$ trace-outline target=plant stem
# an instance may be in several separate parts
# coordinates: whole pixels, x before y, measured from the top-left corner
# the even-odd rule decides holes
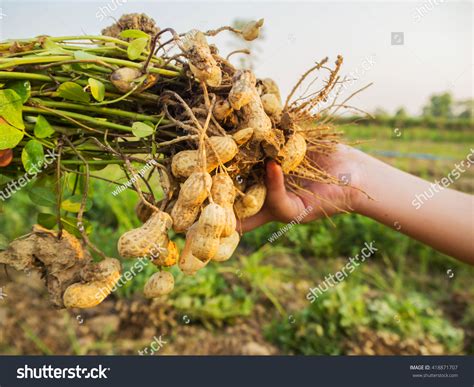
[[[49,40],[56,42],[68,41],[73,40],[98,40],[115,43],[121,45],[127,46],[131,44],[126,41],[111,37],[99,35],[100,36],[88,35],[78,35],[74,36],[66,36],[52,37],[48,37]],[[15,39],[11,40],[6,43],[0,45],[0,49],[10,48],[14,43],[27,43],[38,42],[40,37],[34,37],[36,38],[22,39]]]
[[[36,57],[18,58],[0,58],[0,70],[27,64],[32,64],[51,63],[58,62],[75,60],[74,56],[62,55],[57,55],[53,56]],[[126,67],[136,68],[141,69],[142,64],[122,59],[112,58],[101,56],[101,60],[106,63],[114,64]],[[174,71],[165,69],[152,67],[148,69],[148,72],[170,77],[177,77],[181,76],[181,72]]]
[[[47,110],[40,107],[23,106],[23,112],[35,113],[42,114],[51,115],[64,116],[87,122],[93,123],[94,125],[131,133],[132,129],[131,127],[97,119],[93,117],[72,112],[50,109]]]
[[[89,165],[100,165],[119,164],[124,164],[123,160],[116,159],[112,159],[110,160],[89,160],[87,161]],[[62,159],[61,164],[66,165],[72,165],[83,164],[83,160],[63,160]]]
[[[76,127],[71,127],[61,126],[55,125],[57,124],[50,123],[53,128],[56,132],[68,135],[74,134],[78,134],[80,133],[80,129]],[[34,130],[35,124],[31,123],[25,123],[25,127],[29,130]]]
[[[47,101],[33,98],[30,100],[37,102],[41,105],[49,107],[54,107],[66,109],[70,109],[98,113],[106,115],[117,116],[128,118],[136,121],[141,120],[143,121],[146,120],[156,123],[162,122],[164,124],[169,122],[161,118],[161,116],[153,116],[131,112],[118,109],[76,104],[74,103],[65,102]]]

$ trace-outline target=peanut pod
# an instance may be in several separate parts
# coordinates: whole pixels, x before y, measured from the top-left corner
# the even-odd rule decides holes
[[[74,283],[67,288],[63,295],[63,301],[66,308],[90,308],[98,305],[109,295],[121,276],[120,272],[121,268],[120,262],[116,259],[112,258],[107,258],[96,264],[91,264],[92,267],[89,267],[89,272],[84,275],[85,282]]]
[[[231,136],[211,136],[206,147],[206,168],[207,172],[213,171],[219,164],[219,162],[226,163],[234,158],[238,151],[238,148],[236,143]],[[186,178],[200,169],[200,161],[199,152],[196,150],[187,150],[176,153],[172,159],[171,169],[174,176],[178,178]]]
[[[293,133],[288,139],[284,147],[280,150],[279,156],[281,159],[281,166],[284,173],[288,173],[295,170],[299,166],[303,160],[306,154],[307,148],[306,140],[301,134],[297,133]]]
[[[168,267],[172,266],[176,264],[179,256],[179,251],[177,246],[174,241],[169,241],[167,246],[165,250],[160,251],[154,258],[152,262],[155,266],[162,267],[160,266]]]
[[[157,249],[164,250],[167,246],[169,241],[167,231],[172,227],[172,218],[166,212],[160,211],[155,211],[150,217],[141,227],[129,231],[122,235],[118,242],[118,250],[120,255],[125,258],[135,258],[149,255]]]
[[[261,96],[261,99],[262,103],[265,113],[271,117],[278,119],[281,117],[283,107],[275,94],[271,94],[269,93]]]
[[[221,262],[229,259],[232,255],[237,247],[240,240],[240,236],[238,232],[234,230],[234,231],[230,236],[226,237],[222,237],[219,242],[219,246],[217,252],[212,258],[213,261]]]
[[[154,298],[166,295],[172,291],[174,287],[174,279],[173,275],[169,272],[165,271],[159,271],[161,272],[154,273],[148,280],[145,285],[144,290],[144,294],[146,298]]]
[[[173,220],[173,229],[177,232],[184,232],[193,224],[200,210],[201,205],[208,196],[212,185],[212,179],[208,172],[193,172],[182,185],[179,194],[178,198],[171,212],[171,216]]]
[[[206,261],[212,258],[218,250],[220,237],[225,226],[226,214],[224,208],[214,203],[209,203],[202,211],[196,227],[196,233],[194,237],[191,241],[191,251],[194,256],[202,261]]]
[[[189,61],[189,67],[194,76],[200,81],[205,82],[208,86],[215,87],[219,86],[222,80],[222,72],[212,54],[205,36],[202,32],[195,30],[191,30],[183,37],[179,43],[181,49]]]
[[[247,190],[243,196],[237,199],[234,205],[235,214],[239,219],[243,219],[254,215],[258,213],[262,207],[265,201],[266,195],[266,187],[263,183],[259,183],[251,186]]]
[[[186,235],[185,245],[182,251],[178,262],[178,266],[185,275],[193,275],[199,270],[203,268],[209,261],[205,262],[201,261],[192,254],[191,249],[191,245],[192,241],[196,234],[197,227],[197,223],[196,223],[190,227]]]
[[[245,128],[239,130],[232,135],[232,136],[234,140],[239,146],[243,145],[249,141],[252,137],[254,132],[253,128]]]
[[[225,225],[221,235],[223,237],[228,237],[236,230],[236,219],[233,206],[235,200],[236,192],[232,179],[225,173],[218,173],[212,177],[212,181],[211,196],[214,202],[224,208],[225,212]]]

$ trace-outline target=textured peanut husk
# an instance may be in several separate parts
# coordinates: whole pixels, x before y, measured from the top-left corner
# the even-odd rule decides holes
[[[92,261],[91,255],[83,248],[81,244],[74,236],[63,230],[61,238],[58,238],[58,232],[46,229],[36,224],[30,233],[12,241],[6,250],[0,252],[0,262],[20,271],[38,271],[45,282],[52,304],[60,309],[64,307],[62,296],[67,287],[74,283],[82,281],[82,273],[86,272],[85,269]]]

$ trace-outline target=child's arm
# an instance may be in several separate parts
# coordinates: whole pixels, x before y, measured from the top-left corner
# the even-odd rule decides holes
[[[336,153],[328,157],[319,157],[317,161],[334,176],[350,181],[350,186],[343,187],[302,181],[304,188],[314,194],[304,193],[296,195],[286,191],[280,166],[272,162],[267,165],[267,175],[266,182],[268,190],[267,199],[262,212],[242,222],[242,229],[246,231],[273,220],[288,222],[301,215],[305,215],[304,222],[320,218],[326,213],[330,216],[345,210],[365,215],[423,242],[442,252],[474,265],[474,196],[440,187],[392,167],[374,158],[352,148],[341,145]],[[465,162],[464,169],[471,165]]]

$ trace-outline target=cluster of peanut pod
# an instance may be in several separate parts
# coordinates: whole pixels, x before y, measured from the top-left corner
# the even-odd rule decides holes
[[[148,218],[141,227],[127,232],[118,241],[118,253],[125,258],[151,257],[154,264],[160,268],[177,265],[185,275],[192,275],[212,261],[219,262],[226,261],[231,257],[239,243],[240,235],[237,229],[237,219],[241,220],[257,214],[265,202],[266,190],[261,169],[262,161],[267,156],[277,159],[286,173],[296,170],[303,161],[307,150],[305,138],[296,131],[285,138],[283,131],[275,128],[273,124],[281,119],[282,107],[278,88],[273,80],[267,79],[258,82],[251,71],[245,70],[234,73],[232,88],[226,98],[220,98],[213,108],[213,115],[220,123],[235,122],[235,129],[223,135],[205,135],[202,144],[196,149],[181,150],[172,157],[170,168],[173,179],[178,182],[179,188],[173,199],[165,210],[146,211]],[[160,270],[149,279],[144,288],[145,296],[151,298],[162,296],[171,292],[174,286],[174,278],[169,271]],[[180,253],[175,243],[169,239],[168,233],[172,228],[175,233],[184,233],[186,238],[184,247]],[[256,175],[252,169],[256,164],[260,169]]]

